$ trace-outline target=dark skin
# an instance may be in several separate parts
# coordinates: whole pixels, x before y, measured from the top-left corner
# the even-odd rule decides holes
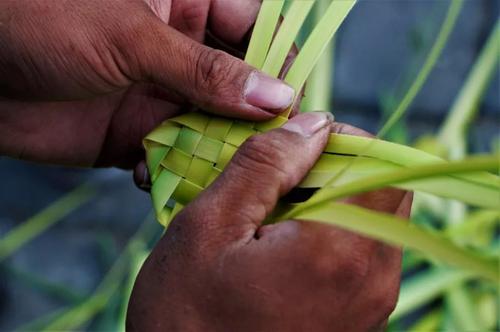
[[[220,47],[224,45],[241,54],[259,8],[259,1],[153,0],[87,0],[5,0],[0,2],[0,77],[9,79],[0,81],[0,131],[10,138],[0,141],[0,150],[3,154],[29,160],[69,165],[90,166],[117,166],[131,169],[144,156],[140,140],[160,122],[181,112],[197,107],[219,114],[250,120],[264,120],[272,118],[288,105],[279,105],[273,100],[246,100],[246,80],[255,70],[236,57],[204,45],[206,30],[210,30],[211,44]]]
[[[261,74],[234,56],[211,48],[206,44],[238,54],[243,51],[260,5],[258,0],[87,0],[3,0],[0,6],[0,154],[28,160],[72,166],[111,166],[132,168],[145,157],[140,143],[145,134],[164,120],[185,111],[200,108],[213,113],[255,121],[269,120],[289,105],[292,97],[281,83],[257,76],[263,91],[249,90],[251,78]],[[326,330],[353,331],[379,329],[394,306],[399,286],[400,250],[330,226],[300,221],[287,221],[262,227],[262,222],[280,197],[297,185],[320,154],[330,130],[359,135],[366,134],[352,127],[328,122],[308,138],[283,128],[258,136],[245,143],[222,176],[176,218],[154,250],[141,272],[133,292],[127,322],[129,330],[230,330],[235,331]],[[412,199],[403,192],[389,189],[352,198],[345,202],[407,217]],[[143,166],[139,166],[135,178],[145,180]],[[298,116],[298,122],[313,123]]]
[[[205,191],[174,219],[144,265],[136,282],[129,307],[127,327],[131,331],[374,331],[382,329],[397,300],[401,267],[401,250],[335,227],[313,222],[289,220],[270,225],[262,225],[264,219],[273,209],[278,199],[295,187],[312,166],[323,150],[330,131],[366,135],[363,131],[345,125],[328,123],[311,137],[305,138],[293,132],[279,129],[251,138],[239,150],[222,175]],[[408,218],[411,206],[411,195],[399,190],[387,189],[350,198],[344,202]],[[289,122],[299,121],[311,113],[298,115]]]

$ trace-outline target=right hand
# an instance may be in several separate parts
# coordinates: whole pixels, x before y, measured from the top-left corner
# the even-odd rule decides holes
[[[398,297],[401,267],[401,250],[339,228],[315,222],[289,220],[269,225],[262,224],[279,199],[299,183],[322,153],[331,131],[360,134],[364,133],[351,127],[332,123],[324,113],[308,113],[297,115],[281,128],[252,137],[241,146],[220,177],[183,210],[173,221],[143,266],[135,284],[128,310],[127,327],[129,331],[369,331],[380,329],[393,309]],[[348,202],[408,218],[411,204],[411,194],[392,188],[356,196]]]

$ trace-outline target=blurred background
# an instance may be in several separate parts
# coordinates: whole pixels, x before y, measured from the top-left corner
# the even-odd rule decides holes
[[[148,251],[161,234],[162,229],[149,214],[151,207],[148,195],[135,188],[130,172],[114,169],[72,169],[41,165],[0,157],[0,241],[8,240],[0,254],[0,331],[41,329],[61,326],[92,331],[117,331],[123,329],[124,310],[135,274]],[[377,132],[389,112],[394,110],[421,68],[438,34],[450,4],[450,0],[363,0],[357,5],[337,34],[332,60],[330,98],[329,108],[339,121],[350,123],[372,132]],[[499,0],[466,0],[444,50],[425,84],[416,97],[403,120],[385,138],[411,145],[421,136],[436,134],[494,26],[499,15]],[[467,137],[470,152],[490,152],[498,139],[500,113],[499,76],[497,71],[481,100],[479,110]],[[414,323],[444,307],[447,301],[437,295],[416,310],[406,310],[398,322],[391,322],[392,330],[405,330]],[[497,302],[489,297],[481,314],[482,320],[497,321]],[[405,274],[407,279],[426,267],[425,263]],[[419,217],[424,218],[430,213],[423,211]],[[407,256],[407,262],[418,258]]]

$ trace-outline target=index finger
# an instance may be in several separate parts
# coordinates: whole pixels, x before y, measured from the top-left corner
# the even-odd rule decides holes
[[[208,28],[215,36],[224,42],[234,46],[245,43],[245,38],[255,22],[261,5],[260,0],[212,0],[208,20]]]

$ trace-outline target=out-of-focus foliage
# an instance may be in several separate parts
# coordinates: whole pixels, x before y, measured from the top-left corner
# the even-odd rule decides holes
[[[403,281],[398,305],[390,320],[389,331],[498,331],[498,284],[479,278],[469,271],[453,269],[427,259],[412,251],[406,251],[403,260]],[[450,109],[440,131],[426,134],[411,141],[406,128],[411,125],[403,116],[424,85],[437,62],[462,8],[462,0],[451,0],[448,14],[436,36],[419,71],[406,87],[396,94],[385,93],[381,99],[381,108],[389,122],[379,134],[391,140],[413,145],[428,152],[450,159],[464,159],[470,151],[467,145],[469,135],[468,131],[491,79],[497,71],[499,52],[499,26],[491,27],[491,38],[486,42],[460,92]],[[10,269],[9,273],[49,296],[61,299],[67,303],[67,307],[45,315],[18,327],[19,331],[34,330],[70,330],[83,329],[119,331],[124,329],[124,320],[128,298],[137,272],[159,234],[159,228],[149,215],[137,231],[128,241],[123,252],[112,265],[100,284],[91,294],[86,294]],[[500,220],[499,210],[473,209],[461,203],[440,198],[428,194],[416,193],[411,222],[429,230],[438,230],[455,244],[486,254],[498,257],[499,251],[498,227]],[[86,185],[62,198],[9,233],[0,236],[0,260],[5,259],[67,214],[83,205],[90,197],[99,195],[99,187]],[[324,107],[332,102],[332,78],[324,73],[331,73],[333,69],[334,47],[333,43],[311,78],[304,101],[305,108]],[[493,151],[498,144],[497,140],[491,144]],[[320,16],[321,9],[315,14]]]

